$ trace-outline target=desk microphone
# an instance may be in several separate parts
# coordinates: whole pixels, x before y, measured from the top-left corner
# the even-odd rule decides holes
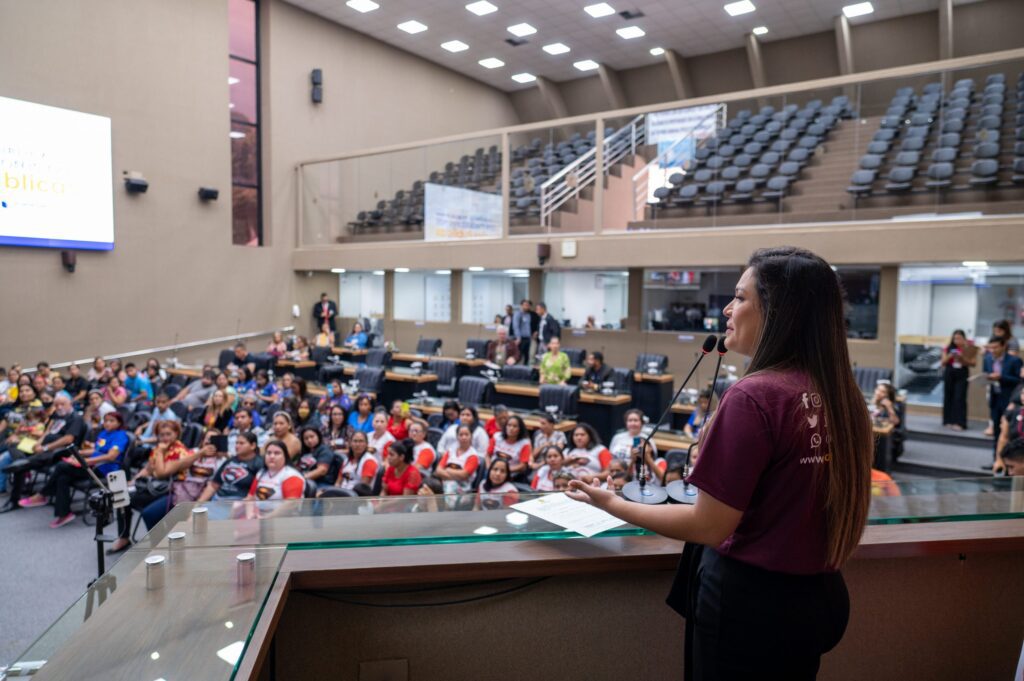
[[[696,500],[696,489],[684,481],[689,473],[690,452],[697,443],[693,443],[687,450],[687,456],[683,472],[683,480],[674,481],[665,487],[669,498],[675,503],[693,504]],[[704,415],[699,432],[703,433],[710,416],[716,392],[720,369],[723,358],[727,351],[724,334],[718,342],[718,357],[707,410]]]
[[[626,499],[637,503],[652,504],[664,503],[668,496],[664,488],[660,486],[647,487],[646,482],[646,468],[645,457],[648,445],[659,429],[662,422],[669,414],[671,409],[702,361],[716,346],[718,339],[714,334],[709,334],[703,344],[701,353],[668,406],[659,418],[651,432],[639,447],[639,451],[636,462],[636,480],[627,484],[623,488],[623,495]],[[720,346],[724,349],[724,335]]]

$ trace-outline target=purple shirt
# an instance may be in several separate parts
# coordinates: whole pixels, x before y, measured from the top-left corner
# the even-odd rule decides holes
[[[827,539],[824,506],[828,455],[822,400],[804,373],[794,372],[765,372],[745,377],[727,391],[711,421],[700,448],[698,460],[688,481],[724,504],[743,512],[738,527],[717,549],[722,554],[764,569],[793,574],[815,574],[827,571]]]

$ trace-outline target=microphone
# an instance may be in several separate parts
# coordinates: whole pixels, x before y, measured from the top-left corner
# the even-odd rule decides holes
[[[674,396],[665,410],[661,415],[650,433],[640,445],[636,463],[636,479],[623,487],[623,496],[630,501],[648,504],[659,504],[665,502],[668,495],[662,487],[646,487],[646,470],[645,455],[649,444],[680,395],[704,358],[714,349],[719,340],[714,334],[709,334],[703,344],[701,353]],[[724,335],[720,347],[724,348]]]
[[[687,450],[687,459],[684,465],[683,480],[674,481],[665,488],[669,498],[675,503],[693,504],[696,499],[696,490],[684,480],[689,474],[689,467],[690,453],[697,443],[693,443]],[[701,423],[699,432],[703,433],[711,413],[716,391],[722,361],[727,351],[724,334],[719,341],[717,349],[718,355],[708,406]]]

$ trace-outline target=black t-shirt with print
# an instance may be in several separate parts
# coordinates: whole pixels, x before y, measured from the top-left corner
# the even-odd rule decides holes
[[[303,453],[296,462],[296,466],[301,472],[305,473],[315,469],[318,464],[326,464],[328,467],[327,473],[319,480],[333,482],[337,478],[339,470],[339,459],[331,449],[324,444],[322,444],[311,452]]]
[[[219,467],[211,480],[219,486],[216,498],[241,499],[247,495],[255,478],[264,467],[262,458],[257,456],[247,461],[243,461],[236,456],[230,458]]]
[[[81,417],[73,413],[63,417],[54,412],[46,425],[46,430],[41,444],[46,445],[68,435],[73,436],[73,445],[80,447],[87,433],[87,429],[84,421]]]

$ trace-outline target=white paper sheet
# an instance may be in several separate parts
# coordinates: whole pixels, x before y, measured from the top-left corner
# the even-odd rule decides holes
[[[512,505],[512,508],[547,521],[586,537],[591,537],[607,530],[626,524],[625,522],[594,506],[573,500],[563,493],[547,495]]]

